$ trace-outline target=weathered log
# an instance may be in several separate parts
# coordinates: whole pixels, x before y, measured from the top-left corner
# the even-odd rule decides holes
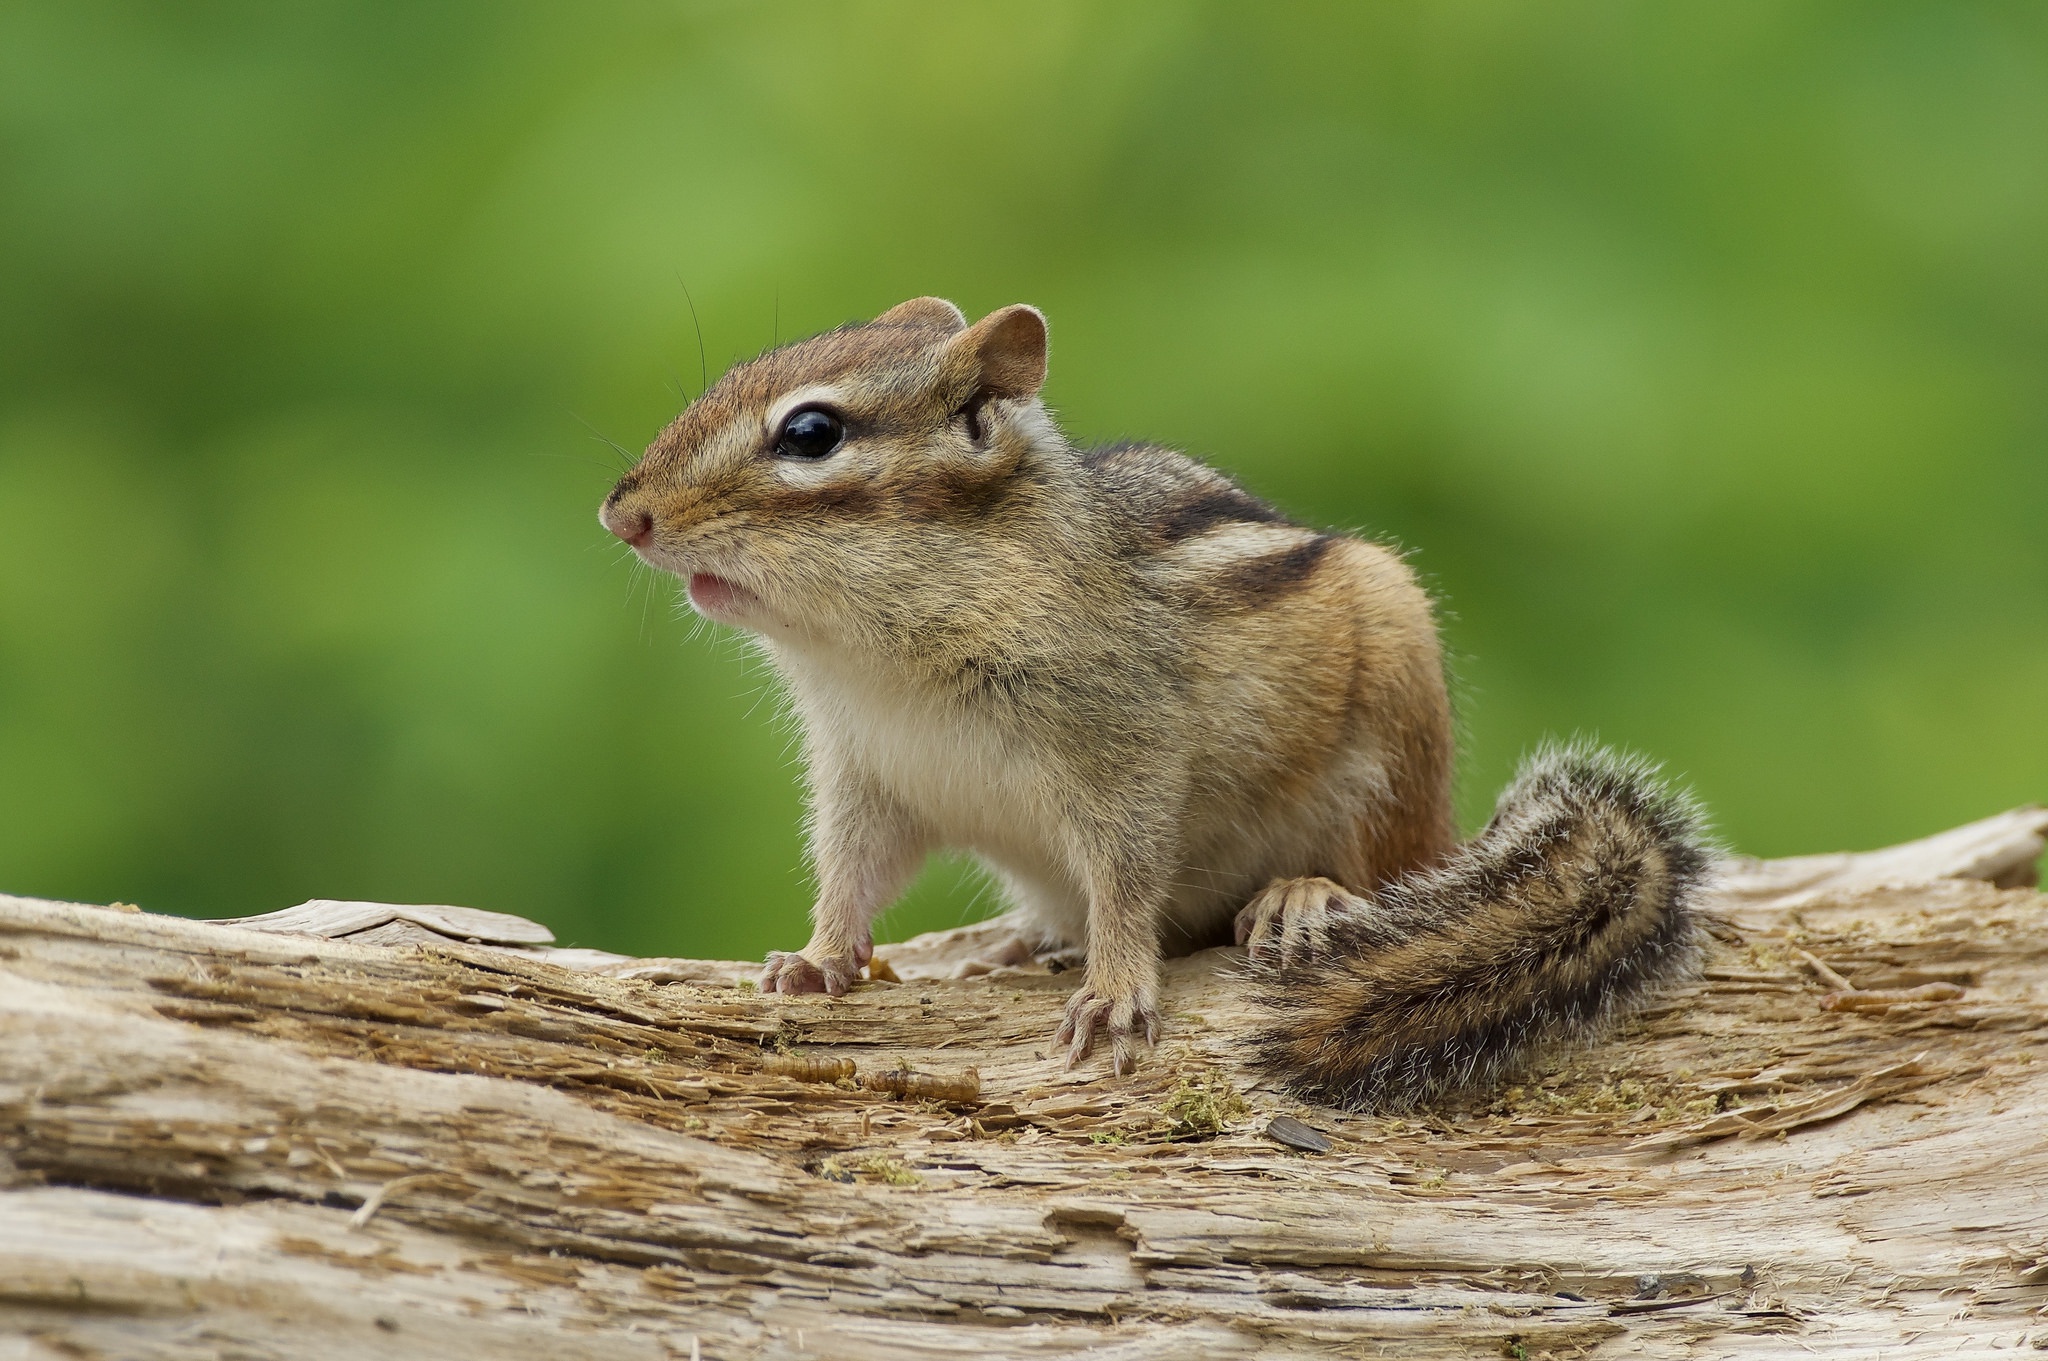
[[[550,951],[544,928],[496,914],[325,903],[232,925],[0,897],[0,1357],[702,1357],[1498,1355],[1959,1355],[2048,1342],[2048,898],[2026,888],[2048,819],[2035,808],[1873,855],[1732,864],[1723,878],[1706,976],[1584,1049],[1543,1054],[1513,1083],[1397,1119],[1308,1107],[1252,1080],[1237,1051],[1250,1018],[1229,950],[1170,964],[1167,1039],[1137,1076],[1062,1071],[1048,1039],[1073,978],[1034,968],[958,980],[946,976],[988,936],[976,926],[883,949],[901,983],[866,983],[845,999],[761,997],[744,984],[752,965]]]

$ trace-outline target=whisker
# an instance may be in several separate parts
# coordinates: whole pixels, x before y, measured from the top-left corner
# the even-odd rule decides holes
[[[690,291],[678,271],[677,280],[684,292],[692,317],[700,354],[700,392],[708,388],[708,364],[701,325]]]
[[[594,439],[612,449],[620,458],[628,470],[638,460],[638,456],[621,444],[607,436],[592,423],[571,409],[568,414],[586,429]]]

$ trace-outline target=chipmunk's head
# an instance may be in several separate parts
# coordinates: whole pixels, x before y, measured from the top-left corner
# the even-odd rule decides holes
[[[935,297],[908,301],[873,320],[784,346],[729,371],[671,424],[605,498],[600,521],[645,560],[686,580],[692,607],[709,618],[761,632],[832,633],[935,586],[953,564],[947,554],[1000,507],[1032,450],[1058,438],[1037,396],[1047,373],[1047,328],[1042,314],[1027,305],[1008,306],[969,326],[956,306]]]

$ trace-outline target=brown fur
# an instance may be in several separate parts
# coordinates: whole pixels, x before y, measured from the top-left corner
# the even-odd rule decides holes
[[[932,850],[955,845],[979,854],[1007,889],[1021,951],[1086,946],[1087,975],[1062,1031],[1077,1061],[1106,1030],[1122,1069],[1157,1031],[1158,955],[1217,942],[1262,886],[1323,874],[1363,894],[1443,861],[1456,847],[1450,801],[1451,729],[1432,605],[1404,563],[1379,545],[1299,527],[1209,467],[1145,444],[1075,451],[1037,398],[1045,374],[1046,326],[1032,308],[1005,308],[970,327],[949,303],[920,298],[876,319],[775,350],[728,373],[668,428],[604,503],[603,519],[657,566],[733,592],[704,610],[753,633],[783,676],[804,735],[818,895],[812,940],[801,953],[771,955],[764,988],[842,992],[869,955],[869,927]],[[778,452],[781,422],[813,405],[840,418],[846,438],[827,458],[799,460]]]

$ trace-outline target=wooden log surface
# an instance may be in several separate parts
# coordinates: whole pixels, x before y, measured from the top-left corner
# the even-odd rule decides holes
[[[1166,1038],[1138,1075],[1062,1071],[1048,1039],[1075,977],[1034,968],[952,978],[992,933],[979,925],[882,949],[901,982],[868,982],[844,999],[758,996],[750,965],[552,950],[545,927],[466,909],[323,903],[231,925],[0,896],[0,1358],[367,1358],[1585,1356],[1989,1356],[2048,1342],[2048,899],[2029,888],[2048,813],[2027,808],[1883,853],[1727,865],[1705,975],[1583,1050],[1543,1053],[1512,1083],[1394,1119],[1310,1107],[1253,1080],[1237,1048],[1251,1022],[1232,950],[1169,963]]]

